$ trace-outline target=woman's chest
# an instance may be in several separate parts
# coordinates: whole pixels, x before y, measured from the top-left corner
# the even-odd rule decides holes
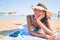
[[[37,22],[35,18],[33,18],[33,24],[35,28],[40,28],[38,23]]]

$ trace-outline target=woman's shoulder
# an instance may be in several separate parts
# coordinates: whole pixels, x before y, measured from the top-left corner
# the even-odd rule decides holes
[[[33,19],[33,15],[27,15],[27,22],[28,20],[30,24],[31,21],[32,24]]]
[[[32,15],[27,15],[27,17],[30,17]]]
[[[34,17],[34,15],[27,15],[27,17]]]

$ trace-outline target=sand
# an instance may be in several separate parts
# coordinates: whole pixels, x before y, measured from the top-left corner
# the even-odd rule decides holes
[[[51,20],[51,22],[53,29],[55,29],[59,34],[60,32],[60,20]]]
[[[26,23],[26,20],[16,19],[0,19],[0,32],[3,31],[8,30],[12,30],[18,28],[21,24]],[[60,33],[60,20],[51,20],[52,27],[59,33]],[[6,37],[2,34],[0,34],[0,38]]]
[[[0,31],[6,30],[10,30],[15,29],[21,25],[21,24],[26,23],[26,20],[16,19],[0,19]]]

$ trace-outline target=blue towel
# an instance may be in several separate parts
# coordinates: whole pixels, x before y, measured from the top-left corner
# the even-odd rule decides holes
[[[20,35],[30,35],[30,33],[29,33],[27,25],[26,24],[22,26],[25,28],[23,29],[18,28],[13,31],[9,36],[14,37],[16,37]]]
[[[18,28],[14,30],[11,34],[3,38],[2,40],[49,40],[46,38],[41,38],[34,36],[30,35],[30,33],[29,33],[27,24],[21,25],[25,28],[22,29]],[[55,35],[59,37],[60,37],[60,33],[59,35],[56,31],[55,34]]]
[[[24,27],[24,29],[20,29],[20,28],[15,29],[12,34],[8,35],[11,37],[18,37],[20,34],[22,38],[24,34],[25,35],[33,37],[35,37],[29,34],[31,33],[29,33],[27,24],[26,24],[22,26]],[[49,39],[46,38],[42,38],[47,40]]]

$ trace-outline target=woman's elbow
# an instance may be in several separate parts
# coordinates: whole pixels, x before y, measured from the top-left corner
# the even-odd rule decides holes
[[[34,35],[33,31],[30,31],[28,32],[32,35]]]
[[[30,34],[32,34],[32,31],[29,31]]]

